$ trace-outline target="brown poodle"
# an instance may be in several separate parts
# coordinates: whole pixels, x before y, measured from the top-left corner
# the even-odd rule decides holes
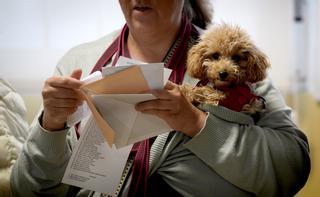
[[[190,76],[201,79],[196,88],[187,84],[180,86],[180,90],[188,100],[194,104],[204,103],[207,104],[221,105],[235,111],[241,111],[253,116],[263,111],[265,107],[264,98],[254,95],[251,91],[252,84],[262,80],[266,77],[266,69],[270,66],[265,55],[256,47],[250,39],[247,33],[237,26],[224,24],[220,25],[216,25],[205,31],[201,37],[199,43],[193,46],[189,51],[187,63],[187,71]]]

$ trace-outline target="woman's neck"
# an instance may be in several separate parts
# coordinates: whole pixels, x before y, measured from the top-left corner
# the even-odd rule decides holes
[[[153,33],[142,32],[144,33],[136,32],[131,32],[129,29],[129,33],[127,41],[127,46],[131,57],[138,60],[149,63],[162,62],[166,55],[168,51],[174,42],[179,32],[179,28],[169,30],[164,33],[157,32]]]

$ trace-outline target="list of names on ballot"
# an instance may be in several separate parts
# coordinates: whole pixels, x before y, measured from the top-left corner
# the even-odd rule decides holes
[[[127,160],[132,147],[131,145],[118,149],[117,150],[113,144],[112,148],[106,143],[103,136],[97,127],[94,119],[91,116],[82,130],[80,139],[74,149],[65,172],[62,182],[66,184],[72,185],[86,189],[109,194],[114,194],[115,190],[118,185]]]
[[[99,132],[89,131],[90,132],[86,132],[85,139],[81,141],[81,143],[77,152],[76,160],[72,161],[71,168],[75,170],[81,171],[94,174],[96,175],[105,176],[105,175],[97,173],[96,170],[96,161],[106,159],[98,148],[102,146],[100,145],[105,145],[105,143],[103,135]]]

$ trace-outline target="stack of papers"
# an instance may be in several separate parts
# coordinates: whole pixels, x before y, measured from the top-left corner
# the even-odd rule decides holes
[[[80,139],[74,149],[63,178],[62,182],[84,188],[113,195],[118,184],[133,143],[173,130],[164,121],[156,116],[144,114],[135,110],[135,105],[140,102],[156,99],[149,91],[153,89],[163,89],[165,83],[169,78],[171,71],[165,68],[163,63],[151,64],[145,64],[126,58],[120,57],[117,67],[108,67],[103,69],[102,74],[96,73],[85,80],[85,84],[81,89],[87,103],[78,109],[78,111],[68,118],[68,125],[71,126],[90,114],[92,115],[89,119],[87,123],[82,129]]]

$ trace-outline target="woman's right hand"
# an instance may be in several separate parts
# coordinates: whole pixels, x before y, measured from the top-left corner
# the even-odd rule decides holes
[[[43,88],[42,93],[44,109],[43,116],[41,121],[43,128],[49,131],[55,131],[63,129],[67,120],[67,117],[76,111],[78,106],[82,104],[83,99],[79,90],[80,86],[84,84],[79,79],[81,78],[82,72],[80,69],[75,69],[72,73],[70,77],[53,76],[53,77],[47,79]]]

